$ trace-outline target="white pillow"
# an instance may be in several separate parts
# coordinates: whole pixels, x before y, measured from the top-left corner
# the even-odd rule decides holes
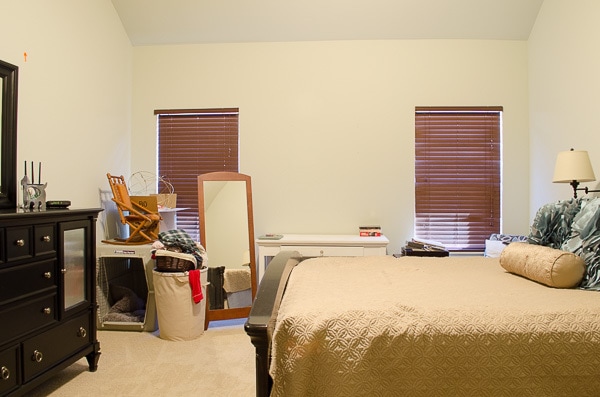
[[[484,256],[487,257],[492,257],[494,258],[499,257],[504,248],[508,245],[499,240],[489,240],[489,239],[485,241],[485,249]]]

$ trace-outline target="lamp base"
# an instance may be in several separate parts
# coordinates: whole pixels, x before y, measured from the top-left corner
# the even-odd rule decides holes
[[[570,184],[573,188],[573,192],[574,196],[572,197],[577,198],[577,190],[584,190],[582,189],[578,189],[579,182],[576,180],[572,180],[570,183]]]

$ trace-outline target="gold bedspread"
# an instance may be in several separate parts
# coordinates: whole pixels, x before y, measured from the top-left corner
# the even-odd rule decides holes
[[[600,395],[600,296],[598,292],[570,289],[554,289],[503,271],[496,258],[470,257],[429,258],[417,257],[388,257],[379,257],[306,259],[293,270],[279,312],[273,335],[271,374],[274,380],[272,396],[593,396]]]

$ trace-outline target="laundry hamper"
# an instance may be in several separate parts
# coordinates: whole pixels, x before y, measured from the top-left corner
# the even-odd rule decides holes
[[[188,272],[160,272],[153,269],[153,278],[157,311],[159,332],[159,338],[176,341],[192,340],[202,335],[204,331],[205,311],[206,304],[204,299],[198,303],[193,302],[192,289],[190,285]],[[200,270],[200,282],[203,296],[206,297],[207,267]]]

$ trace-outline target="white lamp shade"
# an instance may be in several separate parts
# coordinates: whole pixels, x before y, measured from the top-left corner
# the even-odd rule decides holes
[[[556,161],[553,182],[558,183],[569,183],[573,181],[584,182],[594,181],[596,180],[589,158],[587,151],[581,151],[571,150],[567,151],[559,152]]]

